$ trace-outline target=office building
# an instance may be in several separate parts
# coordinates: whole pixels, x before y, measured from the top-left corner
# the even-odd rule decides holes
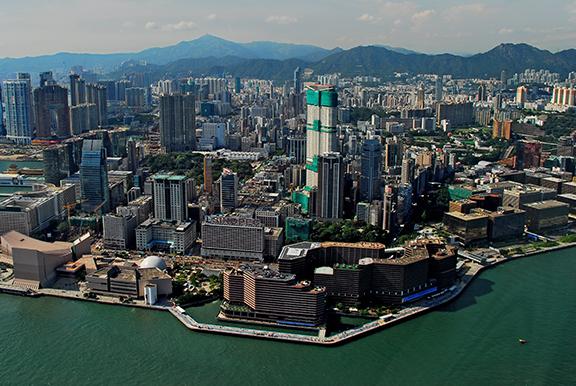
[[[343,159],[339,153],[325,153],[318,157],[318,189],[317,216],[324,219],[331,219],[342,218],[343,214],[344,200],[344,170]]]
[[[80,167],[80,172],[82,204],[82,209],[87,212],[91,212],[99,210],[105,213],[110,210],[110,193],[108,183],[108,175],[106,157],[106,149],[104,148],[102,140],[83,140],[82,159]]]
[[[33,123],[32,118],[33,116],[32,107],[30,80],[19,79],[21,80],[7,80],[3,82],[2,93],[2,97],[5,109],[5,113],[6,123],[5,127],[6,131],[6,137],[18,144],[30,144],[32,137]]]
[[[61,138],[67,138],[71,136],[70,113],[68,103],[68,89],[56,85],[47,85],[34,90],[34,103],[36,114],[36,133],[37,137],[44,138],[56,137]]]
[[[435,86],[435,101],[440,103],[443,99],[443,76],[441,75],[436,75]]]
[[[228,169],[224,169],[221,175],[219,180],[220,190],[220,211],[224,213],[234,210],[238,204],[238,178],[237,174]]]
[[[325,153],[331,153],[338,150],[338,141],[336,129],[337,122],[338,100],[338,96],[334,86],[324,85],[310,85],[306,87],[307,117],[306,163],[307,167],[307,186],[311,188],[318,186],[318,157]]]
[[[382,147],[379,140],[375,139],[365,140],[362,146],[361,159],[360,193],[360,199],[364,201],[370,202],[373,200],[382,199],[381,188],[382,164]]]
[[[501,208],[496,211],[488,213],[488,237],[490,240],[497,241],[503,240],[504,241],[519,239],[524,233],[526,221],[526,213],[524,210],[513,208]]]
[[[196,150],[195,124],[195,99],[194,95],[184,95],[177,94],[173,95],[162,95],[160,98],[160,131],[161,145],[165,148],[166,152],[171,152]]]
[[[56,84],[53,77],[53,73],[51,71],[47,71],[45,72],[41,72],[39,75],[39,87],[41,88],[47,86],[54,85]]]
[[[218,149],[226,147],[226,123],[213,123],[207,122],[202,124],[202,135],[200,140],[201,142],[200,147],[201,149],[206,148],[206,150],[211,150]]]
[[[195,197],[195,183],[193,179],[182,175],[158,174],[152,177],[153,183],[154,209],[154,214],[155,218],[165,221],[176,221],[183,222],[188,219],[187,209],[189,204]]]

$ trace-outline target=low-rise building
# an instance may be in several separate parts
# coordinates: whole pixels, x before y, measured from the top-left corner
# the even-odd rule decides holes
[[[448,232],[452,233],[459,238],[465,243],[467,243],[478,240],[486,239],[488,235],[488,215],[482,212],[473,212],[466,214],[458,212],[449,212],[445,213],[443,222]]]
[[[140,250],[161,250],[178,253],[187,253],[196,239],[196,226],[194,221],[190,222],[165,222],[155,219],[149,219],[140,224],[136,229],[136,247]]]

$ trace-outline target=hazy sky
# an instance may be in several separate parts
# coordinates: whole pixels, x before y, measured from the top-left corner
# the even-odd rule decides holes
[[[61,51],[82,52],[103,52],[136,51],[149,47],[170,45],[183,40],[190,40],[207,33],[237,41],[270,40],[286,42],[314,44],[329,48],[373,44],[386,44],[427,52],[444,52],[471,53],[487,50],[502,42],[525,42],[554,51],[569,48],[576,48],[576,0],[488,0],[484,1],[456,0],[431,0],[397,1],[375,0],[217,0],[208,1],[186,0],[0,0],[0,57],[13,57],[44,54]]]

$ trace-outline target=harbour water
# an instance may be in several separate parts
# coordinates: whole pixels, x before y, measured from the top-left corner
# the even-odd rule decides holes
[[[569,249],[530,257],[507,263],[482,273],[457,301],[416,319],[338,347],[319,347],[190,332],[168,313],[49,298],[32,299],[0,294],[0,384],[205,384],[293,384],[360,385],[377,384],[468,385],[521,384],[532,385],[576,383],[576,350],[573,345],[576,334],[576,249]],[[528,343],[520,346],[518,338],[526,339]]]

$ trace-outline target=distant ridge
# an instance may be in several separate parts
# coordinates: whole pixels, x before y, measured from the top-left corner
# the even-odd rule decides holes
[[[152,48],[133,53],[98,54],[62,53],[33,57],[0,59],[0,78],[12,77],[17,72],[22,71],[36,73],[49,70],[65,73],[74,65],[100,69],[114,77],[136,69],[153,73],[155,77],[201,75],[229,75],[280,80],[291,79],[295,66],[311,69],[315,74],[340,73],[344,76],[369,75],[388,78],[396,72],[450,74],[459,77],[498,78],[502,69],[511,74],[530,68],[545,69],[565,75],[571,71],[576,71],[576,49],[570,49],[554,53],[525,44],[504,43],[486,52],[467,56],[448,54],[425,54],[401,48],[380,45],[360,46],[346,50],[340,48],[330,49],[307,45],[261,41],[238,43],[210,35],[205,35],[196,39],[165,47]]]

